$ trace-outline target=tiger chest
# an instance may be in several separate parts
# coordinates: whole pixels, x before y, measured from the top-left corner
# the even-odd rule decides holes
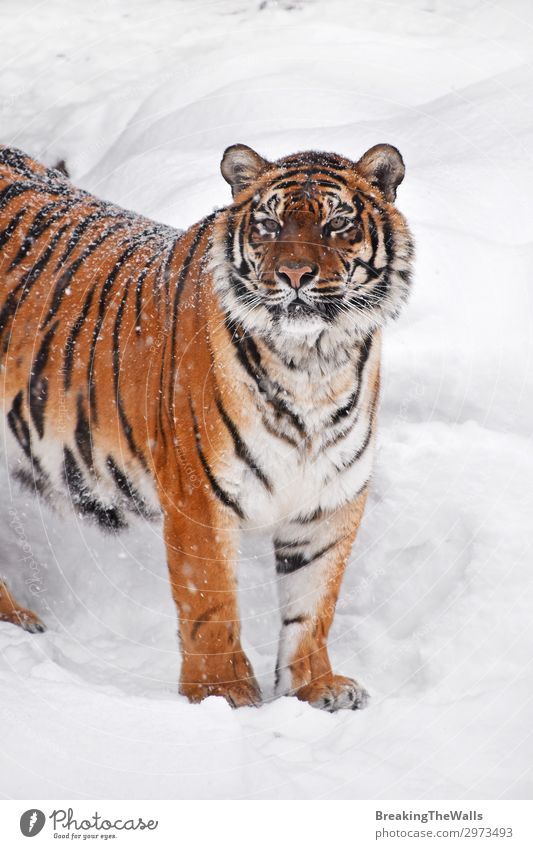
[[[317,427],[311,437],[295,445],[266,428],[259,419],[244,435],[256,468],[251,468],[235,454],[228,457],[221,472],[222,482],[239,504],[245,517],[243,524],[250,528],[267,529],[315,512],[320,509],[326,512],[334,511],[355,497],[367,482],[371,473],[374,437],[371,417],[362,411],[347,433],[333,442],[326,429]]]

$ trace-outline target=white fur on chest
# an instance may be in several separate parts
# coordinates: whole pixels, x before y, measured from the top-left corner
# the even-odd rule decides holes
[[[259,468],[268,476],[271,486],[270,492],[252,471],[236,457],[232,457],[220,471],[222,484],[238,500],[246,517],[244,525],[250,528],[272,528],[296,517],[309,515],[320,509],[326,512],[333,511],[352,499],[366,484],[371,474],[373,457],[373,436],[359,459],[346,468],[342,468],[368,440],[371,415],[363,408],[358,411],[355,423],[348,434],[329,447],[324,447],[324,439],[318,425],[310,443],[295,447],[269,432],[258,417],[255,425],[242,433],[244,439]]]
[[[243,475],[240,485],[240,500],[248,523],[256,527],[282,524],[297,516],[306,516],[320,509],[326,512],[333,511],[351,499],[364,486],[371,474],[373,447],[369,446],[361,459],[348,469],[339,472],[336,467],[342,454],[355,453],[364,440],[368,424],[357,426],[349,439],[343,441],[342,446],[326,449],[317,454],[303,454],[296,449],[279,445],[279,440],[265,432],[253,443],[255,457],[266,467],[273,486],[272,493],[267,493],[251,473]]]
[[[255,462],[270,482],[270,491],[253,471],[234,455],[227,458],[218,471],[220,481],[242,507],[247,527],[266,528],[281,524],[297,517],[309,516],[317,511],[332,512],[354,498],[370,479],[374,449],[375,378],[379,367],[380,347],[377,337],[369,350],[363,355],[360,348],[354,347],[354,354],[339,360],[327,371],[318,357],[307,368],[287,370],[278,362],[270,363],[269,375],[277,387],[284,387],[283,401],[305,426],[305,435],[289,433],[295,445],[290,444],[279,432],[272,432],[268,398],[249,380],[243,381],[237,395],[249,409],[241,435]]]

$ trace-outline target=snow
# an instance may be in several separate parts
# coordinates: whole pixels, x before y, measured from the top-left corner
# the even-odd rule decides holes
[[[271,701],[278,621],[271,553],[266,538],[245,538],[240,573],[245,643],[267,698],[263,708],[233,711],[219,698],[192,707],[177,694],[178,658],[175,614],[168,587],[160,526],[142,525],[118,538],[105,537],[75,516],[59,517],[18,490],[3,473],[0,503],[5,516],[1,568],[15,593],[45,619],[50,630],[38,637],[0,623],[1,733],[0,794],[16,798],[530,798],[533,791],[531,730],[533,603],[531,532],[533,458],[530,436],[533,415],[530,274],[533,228],[530,210],[533,128],[531,51],[533,12],[526,0],[497,4],[454,0],[292,2],[96,0],[89,7],[51,0],[44,16],[37,3],[4,0],[2,45],[2,138],[51,164],[64,157],[75,181],[85,189],[182,228],[231,199],[218,165],[225,146],[243,141],[271,158],[306,148],[333,150],[356,158],[376,142],[390,142],[402,150],[408,172],[397,199],[418,240],[416,284],[410,306],[386,335],[378,453],[371,498],[347,574],[330,643],[337,671],[358,676],[374,696],[366,712],[328,715],[290,698]]]

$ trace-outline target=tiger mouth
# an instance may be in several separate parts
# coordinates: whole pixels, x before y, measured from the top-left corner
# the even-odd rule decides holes
[[[300,319],[309,316],[315,317],[319,314],[319,310],[316,305],[311,305],[299,299],[295,299],[285,308],[285,313],[288,317],[292,317]]]
[[[296,298],[288,304],[278,305],[269,305],[269,311],[275,319],[298,323],[302,321],[310,321],[314,320],[329,321],[334,317],[331,314],[331,307],[318,301],[314,303],[309,303],[300,298]]]

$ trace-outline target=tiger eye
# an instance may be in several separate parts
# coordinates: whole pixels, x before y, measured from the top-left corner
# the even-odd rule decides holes
[[[279,225],[277,221],[273,219],[264,219],[261,223],[265,230],[269,233],[274,233],[278,231]]]
[[[348,220],[346,216],[342,216],[338,215],[338,216],[333,217],[329,223],[330,229],[334,231],[342,230],[341,229],[348,224]]]

